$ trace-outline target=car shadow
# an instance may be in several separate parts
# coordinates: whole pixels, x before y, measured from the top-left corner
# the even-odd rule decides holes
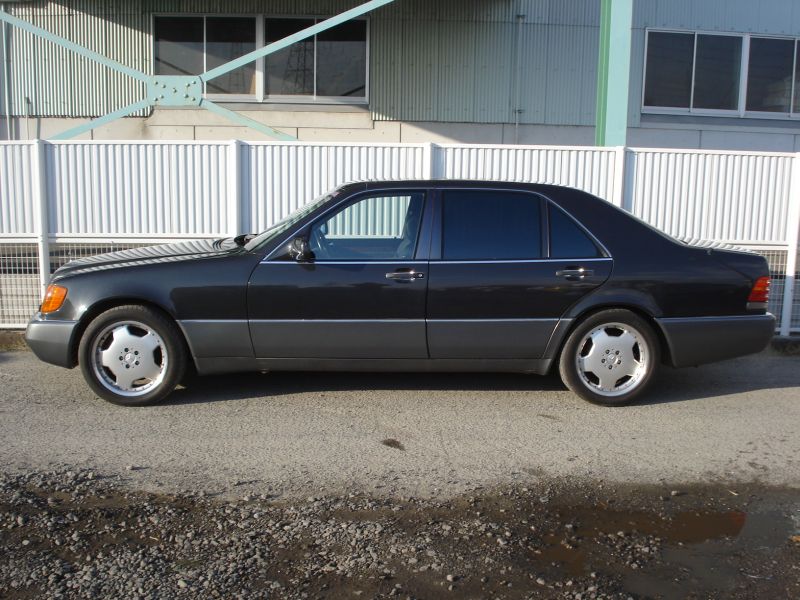
[[[567,390],[555,372],[545,376],[497,373],[364,373],[324,372],[298,373],[284,372],[263,374],[249,373],[192,378],[184,387],[175,391],[162,405],[173,405],[242,400],[261,397],[275,397],[317,392],[341,392],[371,390],[382,391],[509,392],[563,392]],[[736,394],[787,388],[800,388],[800,359],[762,354],[695,368],[677,369],[666,367],[661,369],[646,396],[634,404],[640,406],[650,406],[676,402],[695,401]]]
[[[247,399],[261,397],[274,397],[321,392],[342,392],[372,390],[379,391],[450,391],[454,393],[473,391],[563,391],[567,390],[556,375],[534,376],[519,374],[473,373],[410,373],[318,372],[277,372],[264,374],[254,373],[193,377],[166,399],[161,405],[199,403]]]

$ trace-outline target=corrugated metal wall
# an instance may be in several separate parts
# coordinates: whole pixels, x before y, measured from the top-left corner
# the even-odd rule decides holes
[[[103,236],[192,235],[211,235],[229,231],[228,212],[225,200],[228,195],[228,143],[222,143],[154,143],[136,144],[55,143],[46,145],[47,175],[47,188],[49,192],[49,219],[51,230],[59,235]]]
[[[795,159],[794,155],[664,151],[639,150],[630,154],[633,160],[632,189],[628,199],[630,212],[671,235],[701,239],[757,243],[781,242],[787,239],[787,217],[789,210],[792,166]]]
[[[7,142],[0,144],[0,234],[25,236],[33,234],[35,230],[34,210],[36,205],[33,197],[34,179],[35,175],[32,171],[34,146],[29,143]]]
[[[612,201],[667,232],[681,236],[757,244],[786,244],[794,155],[672,150],[617,150],[590,148],[461,145],[308,143],[290,142],[44,142],[45,186],[50,234],[57,237],[111,236],[115,239],[155,236],[209,236],[263,230],[317,196],[345,182],[357,180],[423,179],[433,177],[537,182],[576,187]],[[21,237],[34,234],[36,204],[33,166],[36,143],[0,143],[0,236]]]
[[[520,67],[520,123],[591,124],[593,119],[599,0],[399,0],[371,15],[370,78],[372,115],[377,120],[514,123],[515,113],[518,38],[524,52]],[[326,15],[338,13],[358,3],[354,0],[209,0],[194,2],[182,0],[65,0],[8,5],[10,13],[134,68],[149,72],[152,64],[152,13],[225,13],[293,15],[304,14]],[[57,46],[13,29],[10,42],[12,61],[12,113],[19,115],[82,117],[98,116],[142,98],[144,86]],[[525,15],[518,27],[516,15]]]
[[[556,148],[492,146],[466,146],[451,145],[442,147],[443,176],[448,179],[481,179],[501,181],[530,181],[572,186],[612,201],[617,198],[620,190],[615,189],[614,172],[619,165],[615,162],[622,159],[614,150],[581,148]]]
[[[267,228],[312,199],[345,182],[369,179],[420,179],[428,175],[424,146],[415,145],[358,145],[249,143],[242,146],[242,165],[243,173],[241,191],[243,198],[249,199],[245,205],[242,217],[244,231],[259,231]]]
[[[522,124],[593,125],[594,115],[600,0],[399,0],[371,15],[370,107],[375,120],[511,123],[515,120],[517,73],[517,42],[521,43],[519,119]],[[12,13],[135,68],[149,71],[152,63],[152,13],[227,13],[291,15],[331,15],[356,5],[356,0],[64,0],[7,5]],[[26,97],[32,100],[32,114],[44,116],[97,116],[141,98],[143,86],[46,42],[35,41],[28,35],[14,30],[11,41],[13,113],[26,114]],[[635,0],[631,74],[630,125],[639,125],[645,28],[656,27],[768,33],[800,36],[800,3],[795,0]]]
[[[43,116],[99,116],[140,99],[144,93],[144,85],[56,45],[9,26],[9,51],[11,78],[11,113],[22,116],[28,114]],[[9,12],[40,27],[136,69],[149,72],[151,63],[151,45],[145,32],[149,31],[150,17],[141,10],[140,2],[89,0],[73,0],[68,2],[37,2],[6,5]]]
[[[40,291],[38,255],[48,256],[47,242],[57,242],[49,251],[52,265],[82,253],[98,253],[98,243],[133,246],[157,239],[184,237],[222,237],[246,231],[261,231],[321,193],[347,180],[433,177],[527,181],[571,185],[605,197],[664,230],[679,236],[741,243],[760,252],[769,259],[776,287],[769,307],[780,315],[790,246],[789,234],[791,207],[800,203],[797,155],[691,151],[619,150],[588,148],[516,147],[460,145],[257,143],[106,142],[0,143],[0,326],[18,325],[34,310]],[[355,221],[370,223],[372,231],[382,235],[398,235],[404,203],[383,201],[354,210],[349,221],[334,224],[334,233],[348,232]],[[36,157],[43,154],[44,189],[38,195]],[[39,230],[39,200],[47,203],[47,230]],[[787,322],[800,329],[800,316]]]

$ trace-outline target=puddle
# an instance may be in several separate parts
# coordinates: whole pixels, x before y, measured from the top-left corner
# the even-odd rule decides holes
[[[689,589],[701,598],[722,592],[732,592],[742,576],[755,580],[768,581],[772,576],[761,574],[748,574],[731,561],[731,557],[744,556],[756,558],[759,553],[783,545],[791,522],[785,515],[770,512],[749,514],[742,512],[733,511],[716,514],[683,513],[676,518],[667,535],[671,544],[665,547],[662,558],[664,565],[651,571],[627,574],[624,581],[626,590],[643,597],[676,600],[685,598]],[[676,567],[679,574],[676,578]]]

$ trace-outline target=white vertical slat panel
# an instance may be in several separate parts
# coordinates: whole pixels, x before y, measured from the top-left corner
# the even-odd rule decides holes
[[[21,236],[30,235],[35,232],[35,211],[33,194],[35,173],[31,172],[32,160],[32,153],[36,151],[33,143],[25,143],[5,142],[0,145],[0,234]]]
[[[228,232],[226,200],[227,194],[227,145],[223,143],[113,143],[71,142],[48,145],[48,191],[50,195],[50,213],[51,233],[58,235],[128,235],[191,235],[206,236]]]
[[[444,145],[443,149],[444,155],[445,177],[449,179],[477,179],[544,183],[576,187],[608,200],[615,198],[614,175],[615,161],[619,159],[613,149],[541,147],[487,146],[470,146]]]
[[[786,218],[788,213],[792,155],[638,149],[632,151],[634,166],[631,205],[632,213],[671,235],[698,239],[758,243],[786,243]]]
[[[247,229],[258,231],[270,226],[321,194],[349,181],[364,180],[419,179],[424,177],[424,147],[419,145],[371,145],[267,143],[254,143],[245,145],[243,159],[245,177],[242,183],[242,196],[251,203],[243,209]]]

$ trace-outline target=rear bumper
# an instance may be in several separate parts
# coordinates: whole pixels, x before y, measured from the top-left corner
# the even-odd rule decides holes
[[[77,321],[48,321],[40,319],[38,313],[29,323],[26,330],[25,340],[36,356],[42,361],[63,367],[70,368],[76,366],[71,351],[71,342]]]
[[[657,321],[665,335],[671,354],[672,364],[676,367],[688,367],[760,352],[767,347],[775,332],[775,318],[772,314],[757,315],[681,318],[664,318]]]

